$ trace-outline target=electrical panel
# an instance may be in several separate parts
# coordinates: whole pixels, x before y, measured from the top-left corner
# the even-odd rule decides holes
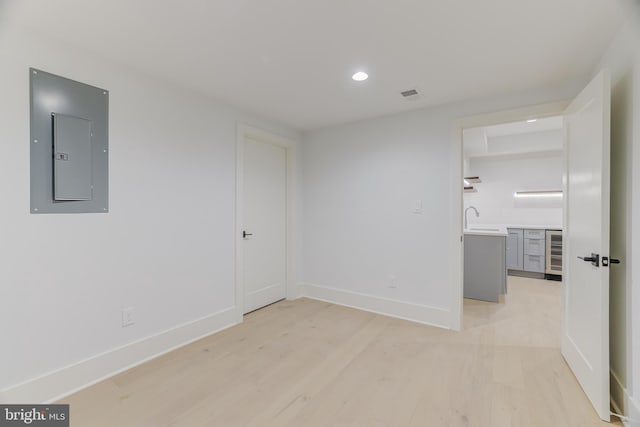
[[[108,212],[108,91],[39,70],[30,68],[30,101],[31,137],[30,141],[31,213],[87,213]]]

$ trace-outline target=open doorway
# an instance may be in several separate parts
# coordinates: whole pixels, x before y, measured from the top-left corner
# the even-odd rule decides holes
[[[532,117],[512,122],[463,128],[463,176],[464,264],[463,307],[465,328],[492,327],[503,339],[521,341],[524,332],[531,345],[560,347],[561,337],[562,290],[561,285],[562,263],[563,183],[564,165],[563,142],[563,117],[559,115],[548,117]]]
[[[463,231],[463,132],[467,129],[555,116],[563,116],[563,144],[565,172],[563,178],[562,198],[563,202],[561,322],[558,329],[561,333],[561,348],[547,348],[565,361],[563,370],[568,366],[602,420],[610,421],[609,346],[609,266],[619,264],[621,260],[612,258],[609,252],[610,162],[610,102],[611,98],[609,73],[606,69],[599,72],[571,102],[556,103],[486,114],[459,120],[454,129],[452,190],[459,196],[452,199],[453,211],[461,215],[452,224],[452,258],[459,269],[453,268],[452,279],[455,285],[452,289],[453,300],[459,302],[452,307],[452,329],[463,329],[464,286],[463,277],[468,274],[466,267],[468,242]],[[512,327],[512,336],[522,338],[531,333],[545,334],[552,329],[537,328],[533,331],[518,330],[518,325],[507,318],[499,322],[500,327]],[[486,246],[475,252],[499,254],[500,250]],[[495,329],[489,329],[488,339],[497,340],[502,336]],[[530,341],[519,346],[528,349],[532,347]],[[490,228],[497,232],[503,229],[495,225],[484,229]],[[506,241],[502,252],[505,256],[504,263],[506,270]],[[508,291],[505,279],[504,292]]]

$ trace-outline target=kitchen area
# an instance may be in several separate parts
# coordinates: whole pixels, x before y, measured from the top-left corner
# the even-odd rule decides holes
[[[562,178],[564,169],[563,158],[563,117],[533,118],[519,122],[465,129],[464,135],[464,298],[497,303],[504,302],[512,277],[528,278],[528,284],[543,286],[559,286],[562,279],[562,233],[563,207]]]

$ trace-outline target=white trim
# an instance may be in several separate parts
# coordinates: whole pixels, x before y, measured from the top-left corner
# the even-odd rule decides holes
[[[231,307],[203,318],[199,319],[105,352],[68,366],[0,391],[1,403],[14,403],[37,402],[50,403],[97,383],[124,371],[198,340],[235,325],[235,307]]]
[[[443,328],[449,329],[450,311],[445,309],[416,304],[353,292],[302,282],[297,285],[301,295],[300,296],[366,311],[415,322]]]
[[[235,246],[236,261],[235,270],[236,276],[235,281],[236,293],[235,297],[236,315],[236,320],[239,324],[243,321],[244,311],[244,254],[242,248],[243,215],[244,211],[243,201],[244,197],[244,139],[248,137],[284,148],[286,152],[286,274],[285,282],[287,299],[294,299],[298,297],[295,263],[295,250],[296,220],[295,214],[296,198],[296,152],[297,142],[261,129],[238,122],[236,140],[236,208],[235,229],[236,235]]]
[[[450,318],[449,323],[452,330],[460,331],[462,329],[463,309],[463,294],[464,272],[463,264],[464,260],[463,255],[463,198],[463,153],[462,149],[463,133],[463,126],[455,121],[452,133],[452,139],[454,142],[451,147],[451,176],[450,176],[452,200],[452,224],[450,244],[450,263],[451,303]]]
[[[623,425],[630,427],[635,427],[640,426],[640,405],[633,397],[629,395],[628,390],[624,386],[616,373],[612,370],[610,370],[611,386],[611,403],[615,412],[628,418],[630,420],[623,420]],[[636,421],[635,423],[629,421],[631,420]]]
[[[569,104],[569,100],[551,103],[483,114],[462,118],[454,122],[452,130],[451,161],[451,176],[452,190],[451,206],[453,217],[450,243],[451,274],[452,292],[450,325],[453,330],[460,330],[463,319],[463,297],[464,243],[460,241],[463,234],[463,188],[462,184],[463,172],[463,129],[483,126],[487,126],[524,120],[533,117],[539,118],[563,115],[565,109]]]

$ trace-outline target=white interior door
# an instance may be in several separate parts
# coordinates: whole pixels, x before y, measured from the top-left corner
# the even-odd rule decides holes
[[[565,193],[564,266],[564,315],[562,353],[602,420],[610,420],[609,360],[609,271],[607,260],[603,265],[603,257],[609,257],[610,135],[610,75],[605,69],[580,93],[566,110],[565,123],[565,150],[566,162]]]
[[[243,240],[244,278],[244,313],[251,311],[285,298],[286,294],[286,148],[248,138],[244,138],[244,148],[243,179],[244,185],[244,231],[246,235]]]

